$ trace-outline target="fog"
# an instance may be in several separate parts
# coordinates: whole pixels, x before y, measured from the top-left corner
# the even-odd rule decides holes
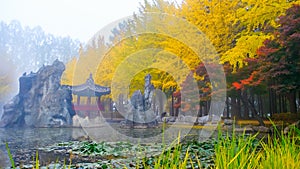
[[[9,23],[0,22],[0,88],[0,104],[1,108],[0,115],[1,115],[3,105],[13,97],[18,91],[18,80],[20,76],[24,73],[36,72],[41,66],[52,64],[53,61],[57,59],[66,63],[74,57],[78,57],[78,54],[80,43],[78,40],[74,40],[69,37],[65,37],[55,36],[51,34],[46,34],[41,27],[38,26],[33,28],[25,27],[21,25],[19,21],[13,21]]]

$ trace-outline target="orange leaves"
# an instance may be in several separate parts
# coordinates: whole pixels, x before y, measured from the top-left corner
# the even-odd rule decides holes
[[[242,84],[237,82],[233,82],[232,85],[236,88],[234,89],[239,90],[243,88],[243,85]]]
[[[179,91],[177,91],[173,93],[173,96],[176,97],[181,97],[181,92]]]
[[[259,85],[263,81],[263,77],[258,75],[258,71],[253,71],[250,76],[246,79],[239,80],[241,81],[239,82],[233,82],[232,85],[236,90],[244,89],[247,86],[255,86]]]
[[[271,48],[264,46],[263,46],[261,47],[257,50],[257,55],[260,56],[266,57],[267,56],[271,54],[276,52],[277,51],[279,50],[275,48]]]

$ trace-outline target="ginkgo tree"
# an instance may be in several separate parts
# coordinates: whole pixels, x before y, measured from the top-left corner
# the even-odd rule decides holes
[[[300,62],[299,58],[300,54],[299,50],[300,46],[299,44],[300,40],[300,5],[294,5],[285,12],[287,13],[279,18],[278,22],[280,25],[274,33],[274,39],[268,39],[264,41],[264,45],[259,48],[257,52],[259,56],[257,65],[257,69],[251,73],[250,77],[257,77],[251,84],[256,83],[260,83],[262,79],[267,82],[269,88],[275,90],[278,94],[285,95],[288,100],[291,113],[297,113],[296,99],[296,95],[300,88],[300,82],[298,76],[300,72]]]
[[[174,78],[169,78],[167,74],[163,73],[164,69],[169,70],[176,68],[176,75],[182,75],[182,71],[183,61],[192,71],[200,62],[200,60],[196,54],[183,43],[167,35],[154,33],[146,33],[138,35],[130,36],[124,39],[121,38],[128,34],[130,35],[134,32],[144,29],[145,24],[146,26],[156,25],[153,29],[147,28],[151,31],[164,32],[168,29],[167,33],[172,35],[178,32],[183,25],[179,25],[166,28],[161,22],[161,18],[156,18],[153,14],[151,20],[147,19],[147,16],[142,13],[138,16],[135,16],[134,24],[129,23],[125,30],[118,30],[119,34],[115,36],[113,41],[114,45],[110,51],[106,54],[98,67],[99,74],[103,74],[106,70],[101,68],[105,67],[110,70],[106,80],[111,81],[114,75],[115,70],[120,64],[124,64],[123,61],[141,51],[147,51],[142,54],[146,57],[142,58],[139,58],[138,63],[141,68],[145,65],[152,67],[159,67],[162,71],[153,73],[156,74],[163,74],[163,76],[158,76],[162,79],[153,80],[154,86],[163,90],[168,90],[173,87],[174,89],[177,83],[171,82],[169,80]],[[145,12],[166,11],[166,13],[173,13],[169,11],[177,12],[175,7],[171,8],[172,5],[163,1],[158,1],[152,5],[147,3],[142,8]],[[162,51],[167,51],[172,55],[179,56],[177,57],[162,57]],[[133,60],[127,62],[128,68],[127,66],[128,71],[137,67],[129,63]],[[126,79],[122,74],[118,74],[119,77]],[[178,78],[183,81],[186,76]],[[149,58],[150,54],[156,60]],[[97,80],[101,81],[101,77]],[[141,81],[143,80],[141,76]]]
[[[299,60],[300,52],[299,54],[300,30],[299,13],[300,9],[299,5],[294,5],[286,11],[286,13],[278,18],[277,23],[279,26],[273,34],[273,38],[268,39],[264,41],[262,46],[257,50],[258,58],[246,59],[249,69],[246,71],[242,69],[238,72],[247,72],[247,74],[232,84],[236,90],[240,90],[245,93],[250,89],[258,89],[262,87],[269,92],[269,97],[268,101],[270,106],[269,112],[272,114],[288,110],[293,113],[297,112],[296,100],[297,93],[299,90],[299,80],[296,76],[300,73],[299,66]],[[260,90],[257,95],[260,96],[263,92]]]
[[[187,79],[192,77],[197,80],[199,93],[207,93],[207,103],[210,99],[210,93],[216,85],[211,82],[206,69],[219,65],[223,65],[227,78],[227,116],[231,111],[235,116],[253,117],[254,112],[244,100],[251,100],[251,104],[261,102],[257,105],[260,110],[255,114],[263,116],[265,109],[261,106],[263,102],[262,94],[266,93],[268,84],[262,79],[255,76],[261,72],[257,71],[260,67],[257,50],[262,46],[266,39],[277,39],[274,33],[282,24],[279,16],[284,15],[286,10],[294,4],[300,4],[299,0],[288,1],[284,0],[242,0],[238,1],[226,0],[184,0],[181,5],[161,0],[154,0],[150,2],[146,1],[140,6],[140,12],[133,15],[132,19],[127,22],[119,23],[118,27],[113,28],[109,43],[103,41],[98,42],[84,50],[77,60],[73,75],[74,83],[82,82],[92,73],[97,84],[108,86],[122,86],[124,81],[134,79],[126,84],[129,89],[129,97],[136,90],[142,88],[140,83],[143,82],[145,74],[150,73],[153,77],[152,81],[155,87],[167,93],[176,89],[178,94]],[[188,107],[193,108],[197,107],[202,98],[196,98],[195,104],[182,107],[184,111],[188,111]],[[251,86],[251,91],[241,92],[243,86]],[[192,33],[196,28],[198,32],[195,37]],[[122,92],[115,89],[116,97]],[[67,74],[70,80],[71,67]],[[73,59],[69,67],[76,63]],[[209,40],[204,42],[204,35]],[[165,16],[169,19],[162,22]],[[215,47],[216,53],[207,51],[213,51]],[[202,51],[199,55],[198,51]]]
[[[237,71],[237,68],[242,67],[248,63],[243,60],[246,58],[252,58],[256,57],[256,50],[261,46],[263,41],[271,37],[273,29],[280,25],[276,22],[279,16],[284,14],[285,10],[292,6],[294,4],[300,3],[300,1],[272,0],[244,0],[240,1],[224,0],[221,1],[217,0],[185,0],[182,5],[180,15],[199,28],[210,40],[221,57],[221,63],[230,63],[233,67],[233,71]]]
[[[273,38],[272,32],[280,25],[277,21],[279,16],[283,15],[286,10],[294,4],[300,3],[300,1],[273,0],[272,0],[244,0],[240,2],[244,5],[242,7],[237,9],[236,14],[237,18],[234,23],[238,27],[239,31],[235,33],[234,42],[234,47],[226,51],[224,55],[221,59],[222,63],[228,62],[234,67],[233,71],[235,71],[240,67],[242,67],[248,63],[243,60],[249,58],[253,58],[257,57],[256,51],[259,47],[263,45],[263,41],[267,39]]]

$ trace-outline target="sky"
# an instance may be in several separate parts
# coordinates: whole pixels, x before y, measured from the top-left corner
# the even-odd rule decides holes
[[[0,0],[0,20],[8,23],[14,20],[19,20],[23,27],[28,26],[32,28],[39,25],[46,33],[50,33],[57,36],[69,36],[74,39],[77,39],[84,43],[88,41],[96,33],[102,28],[114,21],[124,17],[129,16],[138,11],[139,4],[144,2],[144,0]],[[180,0],[169,0],[172,1],[182,1]]]

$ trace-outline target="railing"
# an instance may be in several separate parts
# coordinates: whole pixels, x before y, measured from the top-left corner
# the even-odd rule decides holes
[[[100,111],[104,110],[104,107],[100,105],[99,106],[97,105],[73,105],[73,110],[78,111],[97,111],[101,110]]]

